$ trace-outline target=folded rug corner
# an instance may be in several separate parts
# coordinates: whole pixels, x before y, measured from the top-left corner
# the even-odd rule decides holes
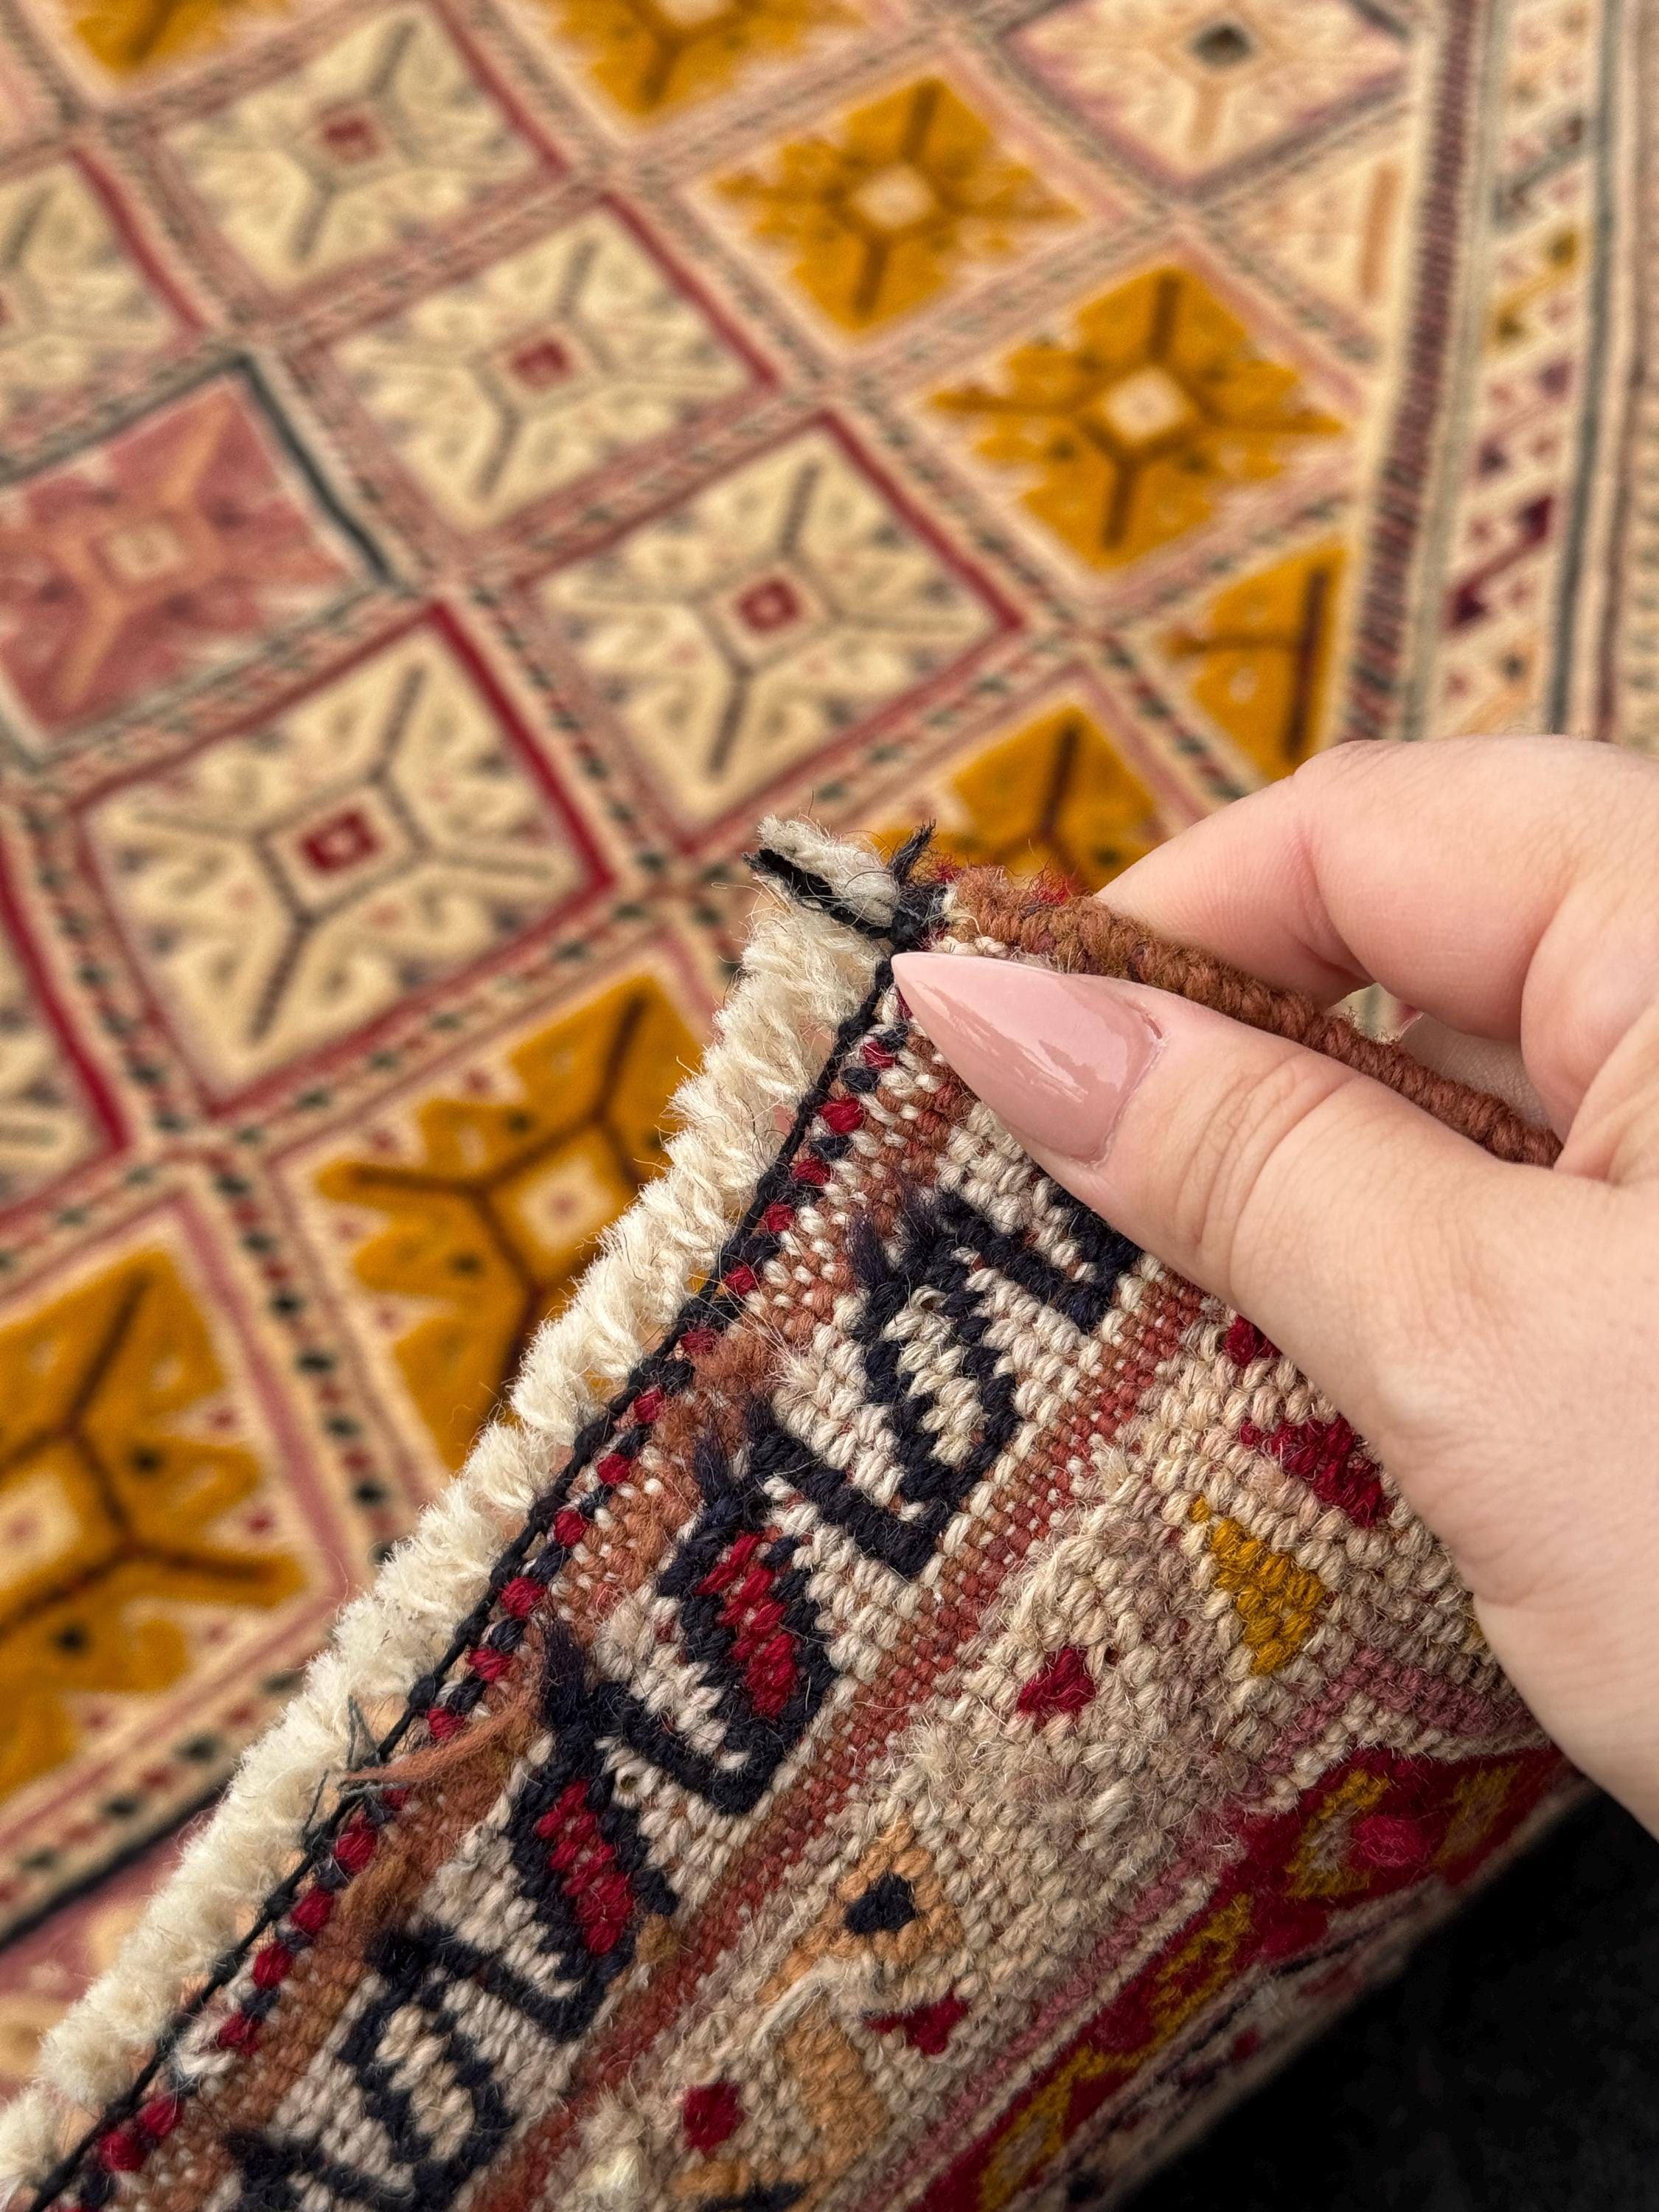
[[[670,1167],[614,1229],[574,1303],[536,1339],[507,1413],[341,1628],[105,1978],[50,2038],[40,2079],[3,2120],[3,2162],[33,2205],[241,2211],[617,2206],[710,2212],[971,2212],[1109,2202],[1362,1989],[1577,1789],[1486,1650],[1452,1565],[1346,1422],[1265,1338],[1058,1191],[910,1027],[890,975],[894,951],[922,945],[1138,976],[1345,1058],[1505,1158],[1536,1158],[1547,1141],[1498,1101],[1437,1077],[1338,1019],[1049,888],[935,865],[919,836],[887,860],[803,824],[766,823],[754,864],[772,889],[708,1062],[682,1093]]]

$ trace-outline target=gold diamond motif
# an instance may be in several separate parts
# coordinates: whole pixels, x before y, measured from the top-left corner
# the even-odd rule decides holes
[[[985,462],[1035,477],[1023,501],[1086,566],[1119,568],[1206,523],[1235,488],[1279,475],[1300,445],[1335,434],[1340,424],[1304,397],[1298,375],[1258,349],[1243,322],[1188,269],[1164,266],[1139,275],[1082,307],[1069,337],[1041,334],[1007,356],[996,379],[957,385],[935,395],[935,406],[971,425],[975,451]]]

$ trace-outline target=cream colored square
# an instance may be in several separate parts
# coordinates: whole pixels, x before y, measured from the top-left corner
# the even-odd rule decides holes
[[[908,696],[985,641],[995,625],[988,601],[914,528],[829,432],[814,428],[751,461],[601,552],[556,572],[543,588],[544,605],[677,814],[708,823]]]
[[[479,530],[590,474],[614,458],[666,435],[747,382],[747,369],[702,311],[615,214],[599,209],[342,342],[335,356],[364,406],[438,512],[458,529]]]
[[[76,164],[66,160],[0,184],[0,425],[19,420],[48,398],[90,385],[123,363],[161,350],[174,333],[174,321],[127,253],[107,210]]]
[[[412,231],[443,223],[532,170],[537,159],[437,17],[421,7],[395,8],[356,27],[301,66],[208,114],[178,125],[166,142],[188,184],[225,240],[269,289],[282,291],[405,243]]]

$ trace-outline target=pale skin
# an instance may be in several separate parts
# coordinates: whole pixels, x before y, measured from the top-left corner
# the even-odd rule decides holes
[[[1374,981],[1463,1037],[1486,1040],[1480,1075],[1535,1102],[1564,1142],[1553,1170],[1502,1164],[1386,1089],[1322,1057],[1157,991],[1099,981],[1053,1040],[1036,1034],[975,1063],[988,1102],[1019,1132],[1022,1084],[1049,1044],[1062,1060],[1091,1060],[1091,1109],[1057,1146],[1051,1107],[1032,1152],[1048,1172],[1143,1246],[1258,1323],[1350,1417],[1457,1562],[1491,1646],[1540,1720],[1580,1766],[1659,1834],[1659,764],[1589,744],[1521,738],[1344,747],[1185,832],[1133,866],[1101,895],[1114,909],[1327,1003]],[[959,998],[985,963],[903,955],[899,978],[922,1027],[974,1082],[969,1025],[938,997],[942,969]],[[1454,1073],[1474,1066],[1474,1048],[1425,1029],[1419,1050]],[[1060,1018],[1037,1004],[1018,1010],[1019,1030]],[[1139,1054],[1121,1038],[1144,1021],[1153,1048]]]

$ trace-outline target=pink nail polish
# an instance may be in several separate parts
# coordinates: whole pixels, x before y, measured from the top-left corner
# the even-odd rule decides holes
[[[1151,1065],[1162,1041],[1156,1026],[1107,979],[1066,975],[1009,960],[908,952],[896,957],[893,969],[920,1027],[957,1073],[1023,1143],[1056,1157],[1097,1160],[1106,1148],[1123,1104]]]

